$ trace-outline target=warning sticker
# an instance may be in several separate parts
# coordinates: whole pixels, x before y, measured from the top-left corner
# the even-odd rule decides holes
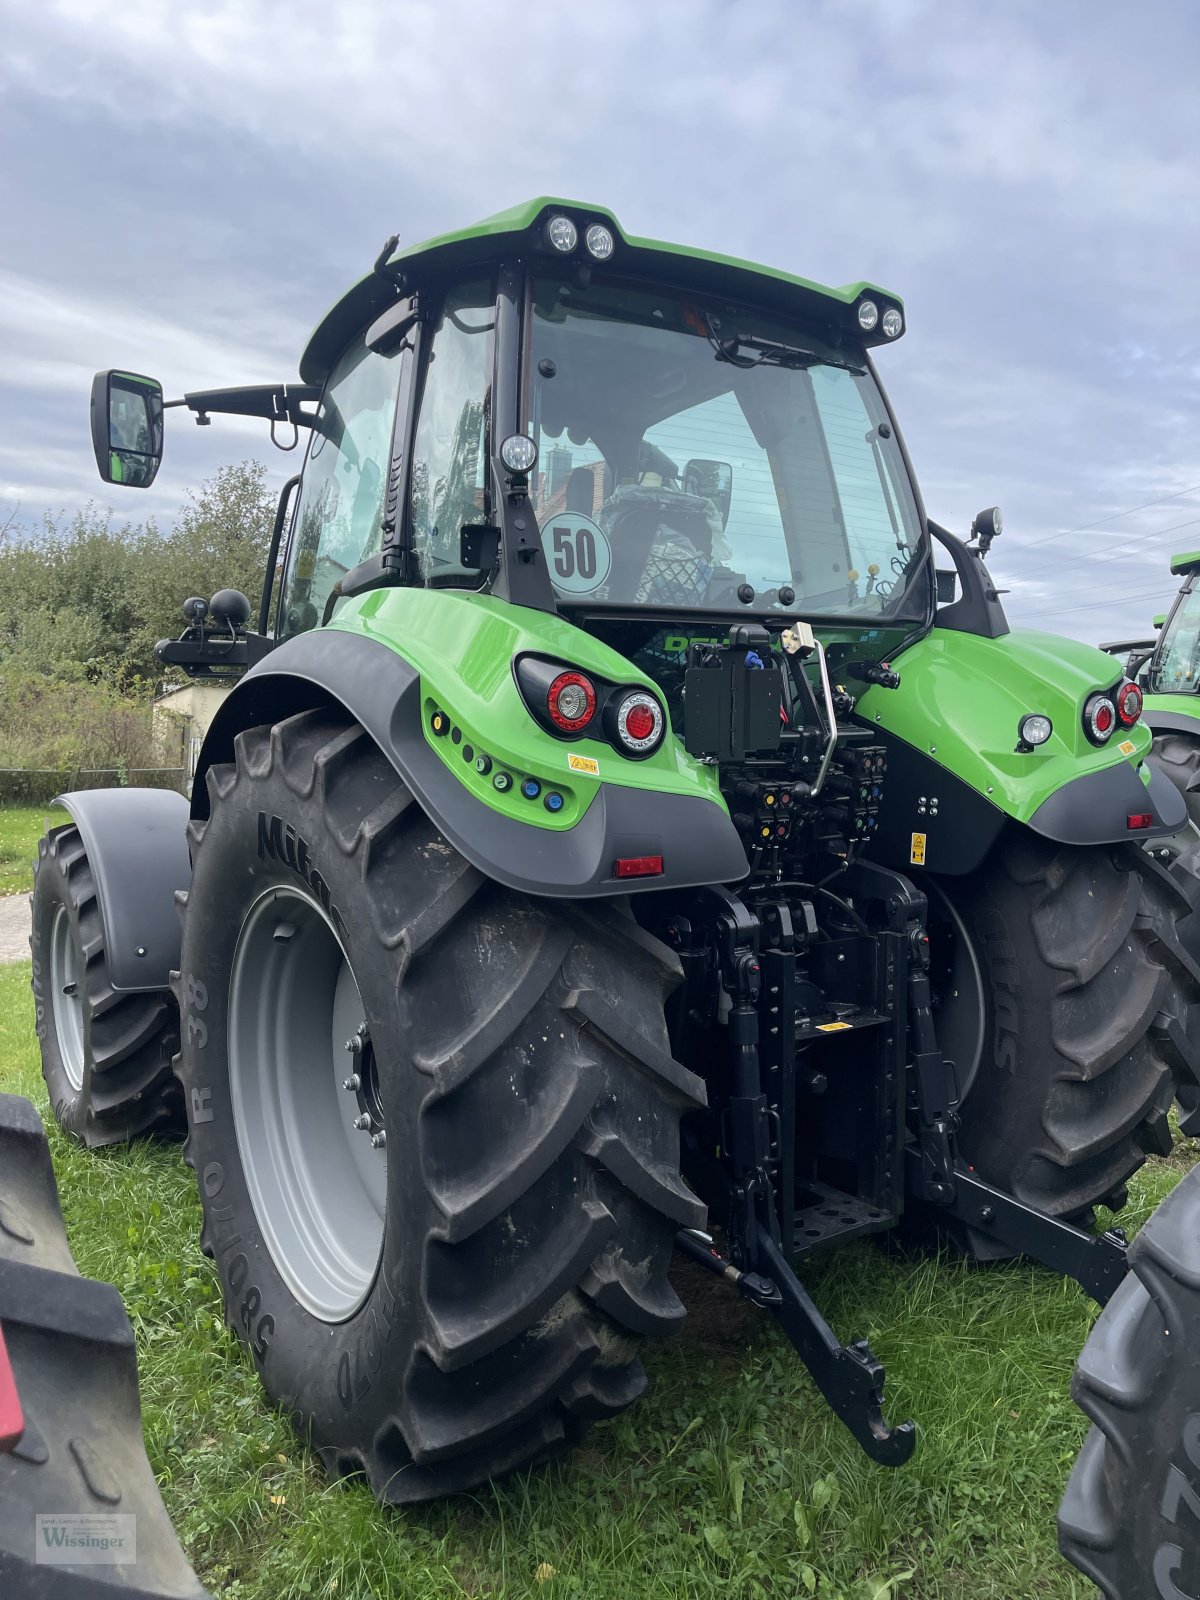
[[[911,836],[910,864],[921,866],[925,865],[926,853],[926,834],[914,832]]]
[[[1120,753],[1126,756],[1134,755],[1136,747],[1133,741],[1128,740],[1124,740],[1118,746]]]
[[[816,1025],[816,1031],[823,1032],[847,1031],[852,1029],[852,1025],[845,1022],[834,1022],[832,1023]]]
[[[598,777],[600,773],[599,762],[593,758],[570,752],[567,757],[568,768],[572,771]]]

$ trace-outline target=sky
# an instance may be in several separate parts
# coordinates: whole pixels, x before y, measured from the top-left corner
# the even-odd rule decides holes
[[[122,519],[170,521],[188,491],[226,461],[257,457],[279,485],[296,468],[255,423],[217,420],[207,430],[169,412],[166,460],[152,491],[122,494],[96,479],[86,419],[91,373],[109,365],[156,374],[170,395],[209,386],[293,378],[307,334],[331,302],[369,267],[389,233],[413,243],[542,192],[608,205],[630,232],[721,250],[833,284],[872,279],[905,298],[909,331],[878,360],[932,518],[965,535],[976,510],[999,503],[1006,526],[989,563],[1013,622],[1093,641],[1142,634],[1173,594],[1169,555],[1200,546],[1200,8],[1186,0],[613,0],[589,7],[530,0],[208,0],[200,7],[169,0],[0,0],[0,518],[28,528],[93,501]]]

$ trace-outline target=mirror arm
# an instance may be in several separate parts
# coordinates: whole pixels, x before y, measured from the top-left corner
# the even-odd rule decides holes
[[[248,385],[246,386],[186,393],[180,400],[164,401],[164,408],[185,406],[196,414],[197,426],[209,425],[210,413],[258,417],[273,423],[285,421],[295,426],[313,426],[314,417],[300,409],[303,404],[315,404],[320,398],[320,386],[307,384]]]

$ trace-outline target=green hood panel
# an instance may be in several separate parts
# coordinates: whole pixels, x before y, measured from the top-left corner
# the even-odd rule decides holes
[[[1107,747],[1092,746],[1082,730],[1081,712],[1089,693],[1112,687],[1121,670],[1112,657],[1091,646],[1042,632],[1014,631],[996,640],[936,627],[894,662],[903,680],[896,691],[872,687],[858,700],[858,715],[926,753],[1013,818],[1026,823],[1045,800],[1077,777],[1128,762],[1138,768],[1143,782],[1149,783],[1149,769],[1143,764],[1152,736],[1141,721],[1131,730],[1115,733]],[[1027,754],[1016,753],[1019,718],[1035,711],[1050,716],[1054,730],[1048,743]]]
[[[559,617],[476,593],[454,590],[389,588],[344,601],[328,627],[361,635],[392,648],[420,674],[423,694],[423,727],[429,744],[461,782],[483,802],[526,823],[558,831],[574,826],[593,801],[601,783],[633,789],[702,797],[727,812],[714,769],[695,763],[670,732],[655,755],[643,760],[628,760],[603,738],[560,740],[540,728],[524,705],[513,677],[512,660],[524,651],[540,654],[614,681],[645,686],[662,699],[654,684],[618,652]],[[521,796],[520,783],[527,776],[564,795],[565,805],[557,815]],[[429,722],[434,709],[445,711],[459,737],[433,735]],[[496,769],[514,777],[512,789],[500,793],[493,784]],[[482,775],[475,769],[474,755],[487,754],[493,770]],[[572,756],[596,771],[572,770]]]

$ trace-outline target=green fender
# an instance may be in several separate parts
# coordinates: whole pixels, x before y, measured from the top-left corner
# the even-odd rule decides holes
[[[902,682],[896,690],[870,686],[858,701],[857,714],[883,735],[889,748],[888,783],[878,853],[890,862],[961,874],[977,866],[1009,819],[1059,842],[1094,844],[1151,838],[1174,832],[1184,822],[1183,805],[1173,787],[1145,762],[1153,737],[1143,722],[1114,734],[1106,746],[1093,746],[1083,731],[1082,707],[1092,692],[1112,689],[1121,672],[1111,657],[1094,647],[1044,633],[1020,630],[992,639],[936,627],[894,661]],[[1051,739],[1031,751],[1017,750],[1019,719],[1035,711],[1051,718]]]

